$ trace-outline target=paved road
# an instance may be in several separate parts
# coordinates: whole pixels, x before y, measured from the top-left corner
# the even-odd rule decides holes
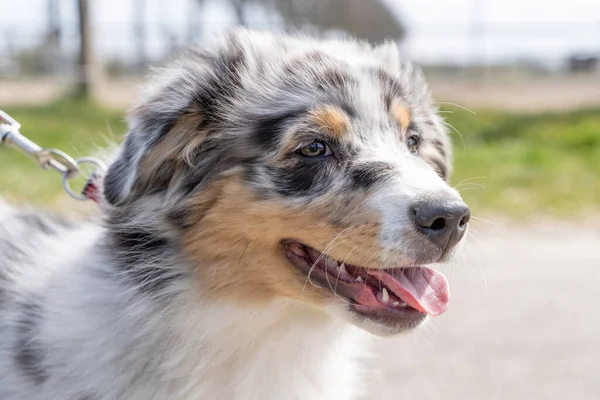
[[[478,233],[479,240],[471,240],[468,249],[447,272],[452,291],[452,301],[448,312],[434,320],[419,333],[379,343],[385,354],[378,362],[383,371],[370,385],[373,393],[369,398],[381,400],[402,399],[485,400],[542,399],[579,400],[600,400],[600,224],[595,228],[561,224],[547,224],[530,228],[488,229]]]

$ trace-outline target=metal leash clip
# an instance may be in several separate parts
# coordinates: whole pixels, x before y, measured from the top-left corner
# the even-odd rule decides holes
[[[5,112],[0,109],[0,143],[15,148],[31,158],[42,168],[46,170],[52,169],[62,174],[62,181],[65,191],[72,197],[78,200],[86,200],[91,199],[96,201],[94,198],[90,197],[85,189],[79,194],[75,193],[69,185],[69,181],[79,175],[80,171],[80,165],[86,163],[95,165],[96,170],[88,180],[87,188],[92,180],[97,180],[106,172],[106,166],[99,160],[92,157],[83,157],[78,159],[74,159],[63,151],[53,148],[43,148],[38,145],[20,133],[21,126],[18,122]]]

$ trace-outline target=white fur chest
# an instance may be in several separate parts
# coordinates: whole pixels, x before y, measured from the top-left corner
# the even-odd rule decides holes
[[[281,303],[266,309],[258,310],[211,306],[201,307],[204,315],[194,319],[198,325],[191,327],[189,317],[181,321],[187,325],[186,334],[195,336],[186,339],[182,337],[179,343],[196,343],[195,349],[182,347],[177,349],[163,366],[172,372],[169,398],[176,399],[289,400],[344,400],[355,399],[361,392],[360,362],[359,356],[364,354],[369,335],[346,322],[289,303]]]

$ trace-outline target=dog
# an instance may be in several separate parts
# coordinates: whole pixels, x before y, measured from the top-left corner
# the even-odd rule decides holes
[[[0,398],[6,400],[72,399],[77,400],[149,399],[318,399],[339,400],[356,399],[364,388],[362,356],[371,337],[396,335],[417,328],[428,316],[444,313],[450,298],[445,276],[427,265],[448,261],[464,238],[470,217],[469,208],[448,182],[451,171],[451,142],[420,71],[401,59],[393,42],[375,46],[350,39],[318,40],[299,35],[275,35],[238,29],[203,47],[191,49],[154,73],[129,117],[129,130],[104,179],[105,216],[81,221],[4,205],[0,206]]]

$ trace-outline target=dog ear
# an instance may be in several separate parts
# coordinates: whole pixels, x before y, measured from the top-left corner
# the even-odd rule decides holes
[[[399,52],[399,44],[392,41],[388,41],[374,47],[372,51],[374,56],[383,66],[400,80],[402,85],[406,92],[412,96],[418,102],[428,105],[431,101],[431,93],[423,74],[422,70],[416,65],[409,61],[403,60]]]
[[[373,54],[375,58],[381,62],[384,66],[392,71],[398,71],[400,68],[400,62],[401,58],[399,54],[399,44],[395,42],[391,41],[387,41],[373,48]]]
[[[140,104],[130,113],[129,124],[130,129],[120,149],[116,159],[110,166],[104,180],[104,197],[112,206],[118,206],[135,200],[143,194],[154,193],[169,189],[186,167],[190,167],[194,149],[198,148],[209,132],[217,126],[225,108],[240,84],[239,73],[244,59],[240,45],[236,47],[235,36],[230,36],[228,40],[213,48],[197,49],[191,51],[163,70],[150,80],[155,83],[146,91]]]
[[[154,178],[163,163],[173,156],[174,149],[167,154],[156,151],[163,141],[170,135],[176,135],[174,128],[181,114],[185,112],[185,108],[177,109],[170,109],[166,106],[164,110],[154,109],[154,100],[143,104],[133,111],[129,123],[130,129],[119,151],[116,159],[110,166],[104,179],[104,197],[114,207],[133,200],[133,194],[139,195],[155,183],[149,180]],[[162,171],[162,175],[168,175],[168,171]],[[144,164],[146,169],[145,174],[143,168]],[[152,167],[158,168],[153,172]],[[160,96],[166,99],[168,96]],[[164,179],[161,184],[165,184]]]

